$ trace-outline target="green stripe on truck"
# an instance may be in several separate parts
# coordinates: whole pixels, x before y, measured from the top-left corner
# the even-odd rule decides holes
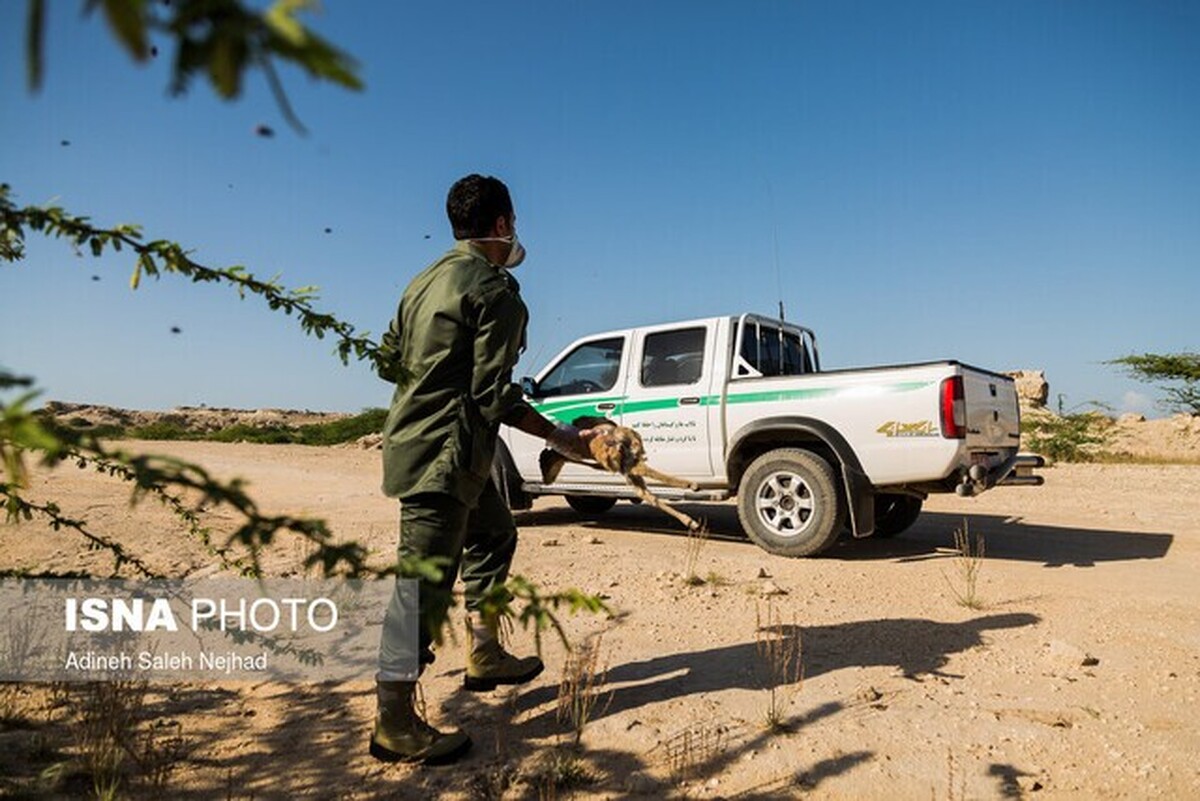
[[[559,421],[568,423],[580,416],[605,416],[606,411],[616,415],[628,415],[679,408],[681,396],[629,402],[628,396],[606,397],[557,401],[533,401],[532,405],[543,415]],[[762,403],[801,400],[848,395],[893,394],[918,390],[933,385],[932,381],[904,382],[888,385],[866,385],[854,387],[818,387],[799,389],[785,389],[743,393],[731,393],[725,401],[729,404]],[[698,406],[720,405],[721,395],[708,395],[700,398]],[[602,410],[597,406],[610,403],[616,405],[614,409]]]

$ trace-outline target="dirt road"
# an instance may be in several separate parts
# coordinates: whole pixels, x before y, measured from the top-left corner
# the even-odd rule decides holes
[[[769,556],[741,537],[732,504],[683,507],[709,523],[710,537],[696,550],[673,521],[653,509],[622,504],[595,521],[585,521],[556,499],[518,516],[522,539],[515,570],[546,587],[574,586],[606,595],[618,618],[566,618],[573,641],[601,631],[608,694],[584,731],[580,754],[595,783],[540,797],[857,798],[1200,798],[1200,520],[1200,467],[1063,465],[1046,471],[1042,489],[999,488],[975,500],[935,497],[912,530],[893,540],[844,540],[821,559],[786,560]],[[518,693],[474,696],[461,692],[461,643],[448,646],[425,677],[432,717],[471,731],[477,747],[461,769],[423,770],[378,765],[364,755],[373,704],[370,681],[296,687],[231,683],[158,688],[147,703],[155,718],[178,722],[186,741],[183,760],[169,776],[170,797],[475,798],[540,796],[535,774],[566,776],[561,759],[571,728],[556,718],[557,686],[565,652],[548,640],[546,674]],[[199,461],[223,476],[244,475],[266,509],[326,517],[339,533],[370,544],[382,560],[394,549],[395,505],[378,494],[378,454],[348,448],[152,443],[144,447]],[[184,574],[211,560],[154,504],[130,510],[121,486],[72,466],[37,475],[32,496],[58,499],[65,509],[144,553],[157,568]],[[9,788],[29,787],[47,764],[73,754],[59,711],[41,688],[21,688],[16,699],[36,729],[0,729],[0,773]],[[71,535],[25,524],[0,527],[0,563],[9,568],[107,571],[111,559],[86,551]],[[757,646],[763,621],[802,650],[803,679],[773,680]],[[956,528],[986,542],[975,592],[980,609],[966,608],[965,562],[952,553]],[[293,570],[304,549],[285,544],[265,560],[270,573]],[[772,683],[782,731],[766,728]],[[515,649],[526,650],[531,638],[518,630]]]

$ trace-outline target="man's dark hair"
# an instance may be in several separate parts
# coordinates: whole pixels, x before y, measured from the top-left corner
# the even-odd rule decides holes
[[[457,181],[450,189],[446,202],[447,213],[456,239],[482,238],[488,235],[496,219],[500,217],[510,217],[514,212],[508,189],[502,181],[494,177],[471,174]]]

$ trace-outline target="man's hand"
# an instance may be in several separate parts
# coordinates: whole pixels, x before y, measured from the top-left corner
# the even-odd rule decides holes
[[[581,430],[571,425],[559,423],[546,438],[546,446],[567,458],[575,461],[584,460],[592,458],[588,446],[588,442],[600,433],[594,429]]]

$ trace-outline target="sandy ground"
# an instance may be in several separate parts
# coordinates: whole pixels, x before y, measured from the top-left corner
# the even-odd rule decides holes
[[[453,769],[379,765],[364,754],[374,704],[370,680],[332,686],[235,683],[158,687],[148,700],[149,719],[178,723],[187,744],[162,796],[174,798],[482,798],[516,776],[505,797],[889,798],[1200,798],[1200,521],[1200,466],[1061,465],[1047,470],[1044,488],[1000,488],[974,500],[934,497],[913,529],[894,540],[844,540],[820,559],[788,560],[769,556],[741,537],[731,504],[683,507],[708,520],[711,536],[699,553],[694,572],[711,580],[697,587],[686,584],[688,542],[674,522],[652,509],[623,504],[596,521],[583,521],[556,498],[518,515],[522,541],[514,570],[547,587],[574,586],[606,595],[618,618],[577,617],[564,619],[573,641],[601,631],[609,694],[582,736],[582,760],[599,778],[588,788],[553,792],[522,781],[571,740],[554,711],[564,649],[548,640],[546,674],[518,692],[472,695],[461,691],[461,643],[446,647],[423,681],[434,720],[467,729],[477,742],[470,758]],[[396,505],[378,494],[378,453],[351,449],[151,442],[145,448],[199,461],[225,477],[243,476],[266,509],[325,517],[341,534],[369,544],[383,558],[394,548]],[[57,498],[68,512],[137,549],[161,570],[185,574],[212,561],[153,503],[131,510],[121,485],[72,466],[37,474],[30,498]],[[38,773],[72,755],[69,735],[43,687],[20,687],[10,693],[24,723],[0,725],[0,793],[36,786]],[[87,551],[72,536],[29,523],[0,528],[0,565],[38,570],[108,570],[110,559]],[[770,697],[756,649],[757,621],[770,613],[802,642],[803,679],[776,690],[788,731],[771,733],[764,725]],[[983,608],[969,610],[955,599],[965,585],[952,534],[964,525],[987,542],[977,588]],[[270,573],[292,571],[305,549],[285,543],[267,558]],[[514,650],[527,651],[532,639],[518,631]],[[233,518],[217,515],[212,524],[229,527]]]

